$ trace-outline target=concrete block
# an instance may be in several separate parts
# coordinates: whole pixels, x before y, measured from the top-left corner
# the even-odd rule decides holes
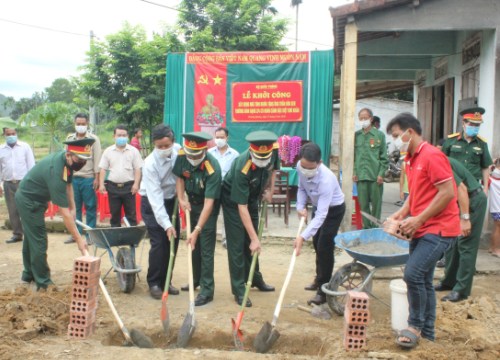
[[[93,324],[85,327],[77,326],[70,324],[68,326],[68,335],[70,338],[77,339],[85,339],[89,337],[94,333],[95,329],[95,323]]]
[[[365,348],[366,344],[366,338],[358,337],[352,337],[346,336],[348,337],[344,337],[344,341],[343,342],[344,348],[348,351],[359,351]]]
[[[355,337],[366,338],[366,334],[367,326],[365,325],[355,325],[349,324],[345,322],[344,325],[344,337]]]
[[[77,327],[87,327],[93,325],[95,321],[96,315],[96,309],[94,309],[86,313],[84,313],[73,311],[70,312],[70,325],[73,325]]]
[[[346,307],[347,309],[368,311],[369,309],[369,297],[367,293],[363,292],[352,291],[348,291],[347,294],[346,303]]]
[[[94,299],[90,301],[76,300],[72,300],[70,306],[70,314],[74,312],[77,313],[86,313],[96,309],[97,305],[97,301],[98,300]]]
[[[91,288],[96,286],[99,284],[100,272],[90,273],[78,273],[74,272],[73,275],[73,279],[72,281],[73,287],[82,287]]]
[[[101,259],[100,257],[86,256],[82,256],[74,260],[73,272],[78,273],[91,273],[89,274],[95,273],[100,271],[100,265]]]
[[[356,310],[349,309],[346,307],[344,311],[344,317],[347,324],[354,325],[368,325],[370,320],[370,311]]]
[[[79,300],[88,301],[92,300],[96,298],[98,293],[98,286],[96,285],[97,286],[89,287],[73,286],[72,291],[72,300]]]

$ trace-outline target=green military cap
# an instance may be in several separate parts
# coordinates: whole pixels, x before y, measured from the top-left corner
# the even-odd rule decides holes
[[[272,155],[272,152],[275,147],[274,145],[278,138],[276,134],[270,131],[263,130],[259,131],[255,131],[248,134],[245,139],[250,143],[250,149],[253,154],[258,158],[266,159]]]
[[[466,120],[472,123],[480,124],[483,122],[482,115],[483,114],[485,113],[485,109],[481,107],[470,107],[472,108],[467,108],[461,111],[460,114],[463,118],[463,120]]]
[[[78,157],[85,160],[89,160],[91,157],[91,148],[95,141],[95,139],[91,138],[85,138],[81,139],[65,141],[64,144],[66,144],[66,150]]]
[[[200,154],[203,150],[207,149],[208,145],[208,141],[212,139],[211,135],[205,132],[190,132],[181,135],[184,137],[184,151],[189,155],[195,156]]]

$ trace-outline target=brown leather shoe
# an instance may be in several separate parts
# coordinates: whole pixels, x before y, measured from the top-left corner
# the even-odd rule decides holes
[[[305,290],[310,291],[317,291],[319,287],[319,286],[316,281],[313,281],[313,282],[305,287],[304,288]]]
[[[320,305],[324,303],[326,303],[326,295],[322,294],[316,294],[314,297],[307,301],[307,304],[310,305],[314,304],[316,305]]]
[[[151,297],[152,297],[155,299],[161,299],[163,294],[163,290],[158,286],[156,285],[154,285],[149,289],[150,293]]]
[[[179,295],[179,290],[172,285],[170,285],[168,289],[168,294],[173,295]]]

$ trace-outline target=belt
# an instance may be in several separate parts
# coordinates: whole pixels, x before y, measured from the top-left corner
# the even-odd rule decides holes
[[[135,181],[130,181],[122,183],[115,183],[111,181],[107,180],[109,181],[106,181],[106,183],[114,186],[120,188],[122,188],[128,185],[132,185],[134,182]]]
[[[21,182],[21,180],[6,180],[3,182],[13,183],[11,184],[16,184]]]
[[[482,192],[482,189],[480,188],[475,189],[477,190],[473,190],[473,191],[468,193],[469,197],[469,199],[473,198],[475,196],[481,192]]]

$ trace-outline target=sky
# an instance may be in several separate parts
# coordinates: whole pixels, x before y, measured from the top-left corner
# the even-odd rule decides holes
[[[0,58],[0,94],[13,97],[17,100],[23,97],[30,97],[36,92],[44,91],[57,78],[68,78],[79,74],[78,67],[85,64],[90,42],[90,31],[99,39],[104,39],[106,35],[116,33],[120,30],[125,22],[135,25],[142,25],[148,34],[158,31],[165,25],[175,25],[178,15],[178,11],[155,5],[154,3],[173,8],[177,7],[181,0],[87,0],[83,1],[67,0],[12,0],[0,2],[0,32],[2,36]],[[328,8],[353,2],[349,0],[304,0],[299,9],[298,51],[331,49],[333,44],[332,22]],[[273,0],[272,5],[279,11],[279,16],[291,19],[289,30],[283,42],[291,51],[295,50],[295,9],[290,6],[291,0]]]

